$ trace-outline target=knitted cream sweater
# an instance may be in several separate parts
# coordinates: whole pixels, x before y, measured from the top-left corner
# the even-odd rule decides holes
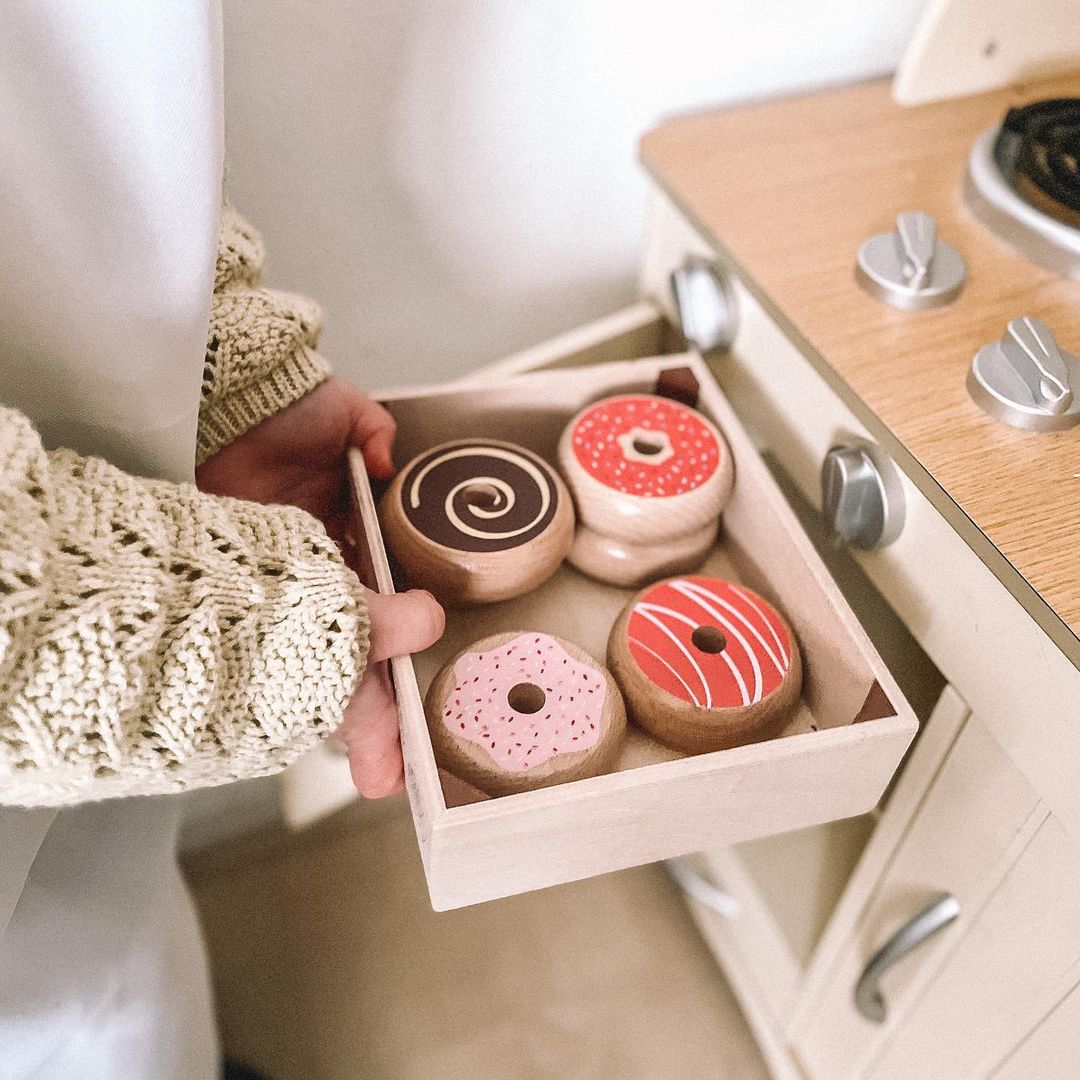
[[[365,662],[368,617],[359,585],[318,522],[300,510],[208,496],[191,486],[134,478],[101,461],[64,450],[46,452],[29,422],[17,412],[0,407],[0,805],[51,806],[121,795],[154,794],[277,772],[337,726]],[[329,370],[316,352],[318,310],[306,300],[257,288],[262,255],[259,237],[233,210],[224,209],[197,447],[199,461],[323,381]]]

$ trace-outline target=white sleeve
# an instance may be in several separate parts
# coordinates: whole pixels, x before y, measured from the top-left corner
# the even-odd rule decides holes
[[[171,480],[192,479],[200,385],[212,293],[222,173],[221,26],[218,0],[3,0],[0,4],[0,403],[18,408],[36,424],[47,446],[65,446],[104,457],[128,471]],[[0,938],[54,812],[0,811]]]
[[[67,445],[85,454],[96,454],[129,471],[177,481],[192,478],[200,381],[212,293],[222,174],[221,18],[218,0],[8,0],[0,6],[0,391],[0,402],[28,414],[49,446]]]

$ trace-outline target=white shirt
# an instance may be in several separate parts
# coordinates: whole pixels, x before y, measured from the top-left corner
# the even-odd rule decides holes
[[[199,390],[211,301],[222,175],[221,17],[217,0],[6,0],[0,7],[0,402],[27,413],[49,447],[63,445],[104,457],[129,471],[179,481],[192,479]],[[80,1076],[80,1080],[185,1079],[205,1072],[213,1041],[193,1050],[161,1044],[165,1032],[187,1030],[163,988],[185,962],[188,979],[202,979],[201,953],[178,958],[165,928],[194,934],[171,855],[176,810],[170,800],[130,800],[60,812],[0,810],[0,1080]],[[206,1026],[206,989],[194,993],[195,1020]]]

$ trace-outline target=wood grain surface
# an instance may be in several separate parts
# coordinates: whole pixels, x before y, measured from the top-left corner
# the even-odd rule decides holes
[[[1029,314],[1049,322],[1063,348],[1080,352],[1080,284],[1041,269],[1007,247],[973,218],[964,205],[962,187],[969,150],[977,135],[1000,120],[1008,107],[1046,97],[1080,94],[1080,73],[950,102],[903,109],[892,101],[885,81],[670,121],[647,133],[641,144],[645,166],[698,227],[711,238],[746,284],[948,520],[1074,662],[1080,662],[1080,561],[1076,554],[1080,502],[1080,429],[1054,434],[1026,434],[991,420],[971,402],[965,388],[965,376],[977,348],[999,337],[1010,319]],[[922,208],[936,217],[941,235],[960,250],[968,264],[968,281],[958,301],[935,311],[904,314],[872,299],[857,286],[853,272],[857,250],[866,237],[892,228],[898,212]]]

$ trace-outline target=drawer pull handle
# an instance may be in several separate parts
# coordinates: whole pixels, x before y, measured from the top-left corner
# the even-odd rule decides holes
[[[949,893],[941,893],[926,907],[900,928],[868,961],[856,985],[854,994],[855,1004],[861,1015],[875,1023],[884,1023],[887,1015],[886,1005],[879,986],[880,981],[885,972],[898,961],[955,920],[960,912],[959,902]]]
[[[735,337],[737,326],[737,313],[734,294],[725,271],[709,260],[699,256],[690,256],[670,276],[670,283],[683,336],[702,354],[725,350],[730,347]]]
[[[738,914],[738,902],[730,895],[709,881],[693,868],[688,859],[684,858],[669,859],[663,864],[670,875],[685,893],[705,907],[725,917],[731,918]]]

